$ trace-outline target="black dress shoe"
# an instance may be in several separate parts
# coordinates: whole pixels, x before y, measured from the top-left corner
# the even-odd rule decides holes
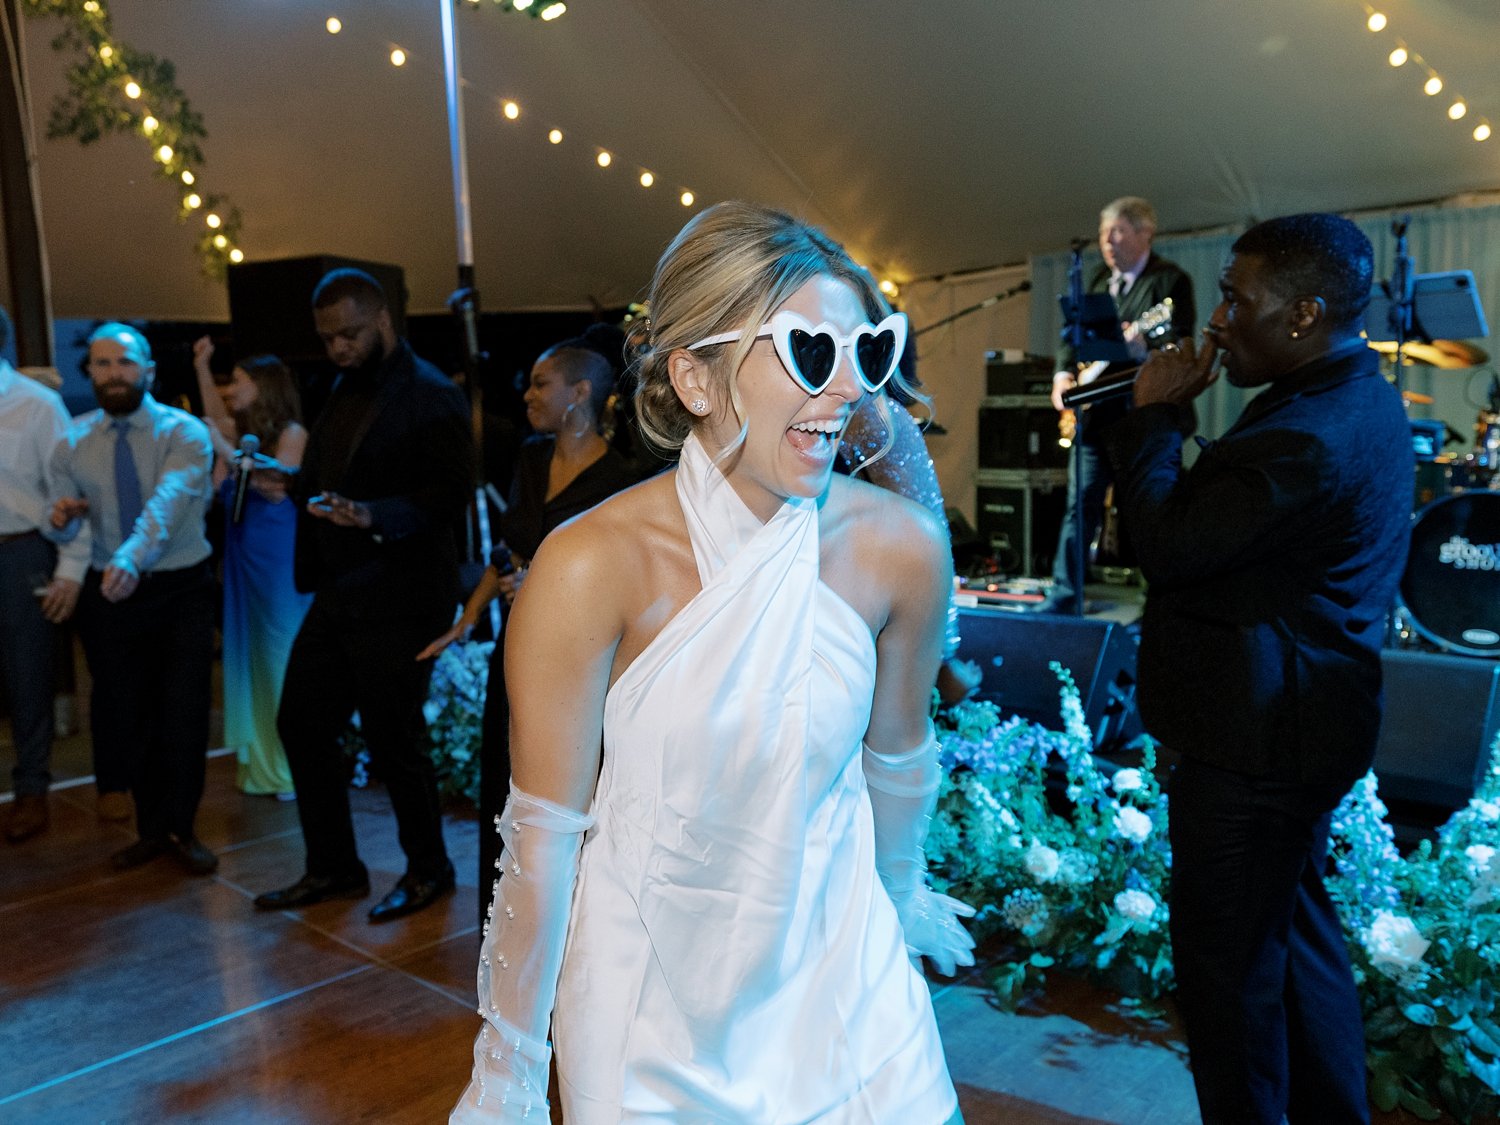
[[[434,877],[424,878],[409,873],[401,878],[391,892],[369,911],[369,922],[380,923],[397,919],[411,914],[423,909],[454,889],[455,883],[454,872],[450,862],[444,872]]]
[[[261,910],[293,909],[312,905],[332,898],[364,898],[369,892],[368,872],[361,866],[358,871],[344,876],[319,876],[308,874],[291,886],[261,894],[254,899],[254,907]]]
[[[115,870],[122,871],[132,869],[154,860],[168,851],[171,843],[164,837],[139,838],[132,844],[114,853],[111,857],[111,865]]]
[[[211,874],[217,870],[219,863],[218,857],[194,836],[176,837],[170,842],[174,857],[189,875],[202,876]]]

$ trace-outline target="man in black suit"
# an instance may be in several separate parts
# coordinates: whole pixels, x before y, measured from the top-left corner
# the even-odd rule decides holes
[[[1144,359],[1149,344],[1134,324],[1143,314],[1172,299],[1171,330],[1152,343],[1164,344],[1194,334],[1195,308],[1191,278],[1174,263],[1156,255],[1151,248],[1158,221],[1153,206],[1142,197],[1126,196],[1110,202],[1100,214],[1099,243],[1103,259],[1086,280],[1087,293],[1108,293],[1114,298],[1134,360],[1086,373],[1106,376]],[[1124,415],[1129,405],[1128,395],[1099,402],[1077,413],[1075,441],[1079,447],[1077,462],[1071,460],[1067,513],[1061,528],[1055,561],[1053,590],[1041,608],[1049,612],[1072,613],[1081,611],[1085,575],[1078,572],[1076,504],[1079,492],[1083,495],[1084,544],[1091,544],[1103,521],[1105,496],[1113,479],[1105,447],[1105,434],[1110,425]],[[1051,402],[1060,413],[1064,410],[1062,395],[1079,384],[1080,373],[1073,347],[1065,341],[1058,349]]]
[[[427,642],[450,624],[459,595],[456,530],[472,486],[474,460],[467,404],[463,392],[396,335],[384,293],[372,276],[345,268],[324,276],[313,294],[314,319],[328,355],[341,374],[314,428],[292,492],[301,506],[295,557],[297,588],[316,595],[290,654],[277,724],[291,767],[306,850],[306,873],[296,884],[258,896],[259,909],[296,908],[334,897],[363,897],[369,890],[367,871],[357,854],[347,792],[348,772],[339,738],[356,710],[375,774],[387,786],[408,871],[368,915],[376,923],[418,911],[454,887],[454,872],[445,850],[434,769],[427,755],[422,713],[432,665],[414,658]]]
[[[1368,1122],[1361,1014],[1338,915],[1323,884],[1331,812],[1372,763],[1381,714],[1381,640],[1407,551],[1413,457],[1405,411],[1360,333],[1372,277],[1372,246],[1355,225],[1334,215],[1315,214],[1276,219],[1251,228],[1235,244],[1219,280],[1223,298],[1205,330],[1206,346],[1174,345],[1148,358],[1133,389],[1136,409],[1113,427],[1108,439],[1124,521],[1149,584],[1139,655],[1139,701],[1146,728],[1182,757],[1170,785],[1169,817],[1173,858],[1171,925],[1179,998],[1204,1122]],[[1181,413],[1214,378],[1217,348],[1231,384],[1265,387],[1222,439],[1207,445],[1190,471],[1181,468]]]

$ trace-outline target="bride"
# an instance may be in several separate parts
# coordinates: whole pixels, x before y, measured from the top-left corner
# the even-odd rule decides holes
[[[545,1120],[551,1023],[564,1117],[572,1125],[632,1121],[940,1124],[957,1118],[957,1104],[918,959],[925,954],[945,973],[972,961],[970,940],[954,917],[969,909],[927,889],[922,845],[940,774],[927,707],[943,644],[951,561],[941,528],[919,504],[831,472],[841,433],[856,407],[895,373],[907,322],[889,311],[867,273],[823,233],[771,209],[729,202],[704,211],[682,230],[658,263],[637,356],[640,425],[656,444],[680,451],[679,467],[602,503],[545,539],[514,607],[506,644],[513,755],[512,796],[496,826],[505,843],[495,903],[481,952],[475,1070],[452,1121]]]

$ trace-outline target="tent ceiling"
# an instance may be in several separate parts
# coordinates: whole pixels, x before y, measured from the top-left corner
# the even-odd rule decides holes
[[[568,16],[550,25],[484,7],[459,11],[478,277],[486,309],[619,305],[640,295],[656,256],[688,214],[675,200],[684,185],[703,203],[740,196],[785,207],[825,226],[875,268],[900,280],[1008,262],[1092,233],[1098,205],[1127,191],[1152,197],[1167,229],[1197,229],[1306,208],[1356,209],[1500,188],[1500,136],[1478,145],[1468,134],[1480,114],[1500,128],[1500,7],[1491,0],[1390,0],[1391,26],[1443,75],[1449,90],[1425,98],[1417,68],[1386,65],[1392,34],[1370,35],[1356,0],[1128,0],[760,0],[573,0]],[[119,38],[170,59],[209,129],[204,187],[228,193],[245,213],[244,248],[252,260],[326,252],[404,265],[414,310],[438,309],[454,283],[455,244],[442,87],[438,0],[111,0]],[[173,223],[173,189],[153,176],[141,141],[116,137],[85,149],[70,141],[43,142],[40,177],[59,315],[224,316],[223,288],[198,276],[189,232]],[[54,25],[38,19],[27,28],[28,63],[39,126],[60,83],[61,64],[47,47]],[[1455,126],[1443,114],[1452,90],[1468,96],[1470,119]],[[524,111],[514,124],[498,116],[498,98],[515,97]],[[400,71],[384,58],[393,43],[412,57]],[[339,14],[346,30],[335,38],[322,29],[327,14]],[[593,164],[598,146],[618,154],[608,171]],[[635,183],[642,166],[659,177],[649,192]],[[554,124],[567,134],[559,147],[544,136]]]

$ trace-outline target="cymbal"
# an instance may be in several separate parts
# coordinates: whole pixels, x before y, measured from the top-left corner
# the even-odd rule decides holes
[[[1408,341],[1403,348],[1403,366],[1424,365],[1442,369],[1457,369],[1477,366],[1487,361],[1488,353],[1477,347],[1464,341],[1436,340],[1429,343],[1418,341]],[[1396,349],[1395,341],[1369,341],[1369,346],[1384,356],[1393,356]]]
[[[1403,402],[1410,404],[1423,405],[1429,405],[1433,404],[1434,400],[1432,396],[1418,392],[1407,390],[1402,390],[1401,395]]]

